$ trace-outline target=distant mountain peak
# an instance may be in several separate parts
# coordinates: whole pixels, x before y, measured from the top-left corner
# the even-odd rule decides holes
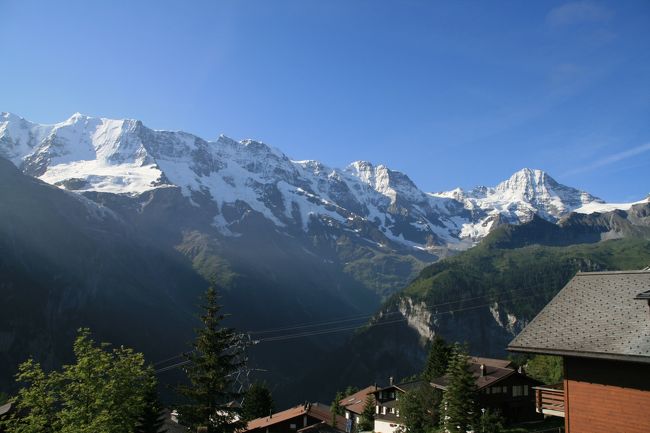
[[[586,192],[560,184],[541,169],[522,168],[494,187],[478,187],[468,191],[458,188],[448,192],[426,194],[407,175],[384,165],[362,160],[355,161],[343,170],[331,168],[317,161],[291,161],[283,152],[261,141],[250,139],[237,141],[224,135],[215,140],[208,141],[187,132],[154,130],[133,119],[111,119],[75,113],[65,121],[54,125],[34,124],[10,113],[2,113],[0,120],[0,155],[9,159],[24,172],[51,184],[80,193],[88,192],[138,195],[154,189],[176,187],[196,205],[197,195],[215,211],[214,224],[226,233],[232,233],[232,226],[243,227],[241,222],[247,213],[256,212],[281,230],[298,227],[307,232],[313,224],[334,228],[347,236],[353,234],[381,245],[395,244],[424,250],[456,243],[468,244],[463,239],[478,241],[500,222],[520,223],[538,215],[552,222],[572,211],[602,201]]]

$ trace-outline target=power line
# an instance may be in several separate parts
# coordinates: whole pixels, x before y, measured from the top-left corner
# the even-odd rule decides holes
[[[254,344],[289,340],[294,339],[354,330],[361,328],[358,325],[308,330],[300,332],[262,338],[256,340],[250,341],[250,334],[260,334],[293,330],[307,329],[327,325],[334,325],[373,317],[376,315],[361,315],[322,322],[305,323],[287,327],[254,331],[248,332],[249,343]],[[432,315],[438,315],[449,314],[481,308],[492,305],[495,302],[510,302],[514,300],[523,298],[529,296],[519,296],[505,299],[494,299],[489,302],[473,306],[455,309],[439,312],[432,312]],[[475,297],[465,298],[449,301],[428,306],[429,310],[437,307],[484,298],[487,296],[485,295]],[[405,318],[387,321],[383,321],[366,325],[365,329],[378,326],[382,326],[408,321]],[[167,371],[190,363],[188,359],[156,370],[156,373]],[[186,352],[155,363],[154,365],[159,365],[181,357],[186,355]],[[510,292],[532,291],[536,288],[524,288],[512,290]],[[385,313],[382,317],[401,314],[398,310],[393,312]],[[544,295],[546,293],[536,293],[538,294],[528,295],[534,297]]]

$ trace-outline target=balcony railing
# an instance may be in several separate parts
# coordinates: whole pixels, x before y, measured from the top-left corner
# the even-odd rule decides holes
[[[537,412],[549,415],[563,417],[565,416],[565,404],[563,384],[554,385],[541,387],[534,387],[536,400],[536,406]]]

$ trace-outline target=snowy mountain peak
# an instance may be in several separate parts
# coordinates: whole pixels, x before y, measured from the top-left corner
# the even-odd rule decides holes
[[[587,193],[558,183],[541,170],[524,168],[494,187],[479,187],[467,192],[459,188],[448,192],[424,194],[405,173],[366,161],[355,161],[342,171],[315,161],[292,161],[278,149],[256,140],[237,141],[224,135],[211,142],[189,133],[149,129],[137,120],[92,117],[76,113],[64,122],[51,125],[34,124],[10,113],[0,115],[0,155],[9,159],[24,172],[51,184],[79,193],[92,192],[136,195],[159,188],[176,188],[194,205],[209,203],[214,214],[214,223],[225,234],[236,234],[249,214],[259,214],[280,229],[294,234],[297,229],[307,232],[313,227],[328,227],[338,233],[332,236],[365,236],[363,241],[427,249],[438,246],[462,243],[462,239],[479,240],[502,221],[518,223],[538,215],[553,221],[576,209],[587,209],[601,201]]]

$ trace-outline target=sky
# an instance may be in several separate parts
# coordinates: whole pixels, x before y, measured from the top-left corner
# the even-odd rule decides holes
[[[56,1],[0,0],[0,111],[9,111],[38,123],[57,123],[77,112],[93,116],[140,119],[150,128],[188,131],[210,140],[221,134],[237,139],[253,138],[277,147],[293,159],[315,159],[339,169],[356,160],[366,160],[404,172],[425,192],[496,184],[523,167],[543,169],[561,183],[580,188],[611,202],[640,200],[650,193],[650,7],[649,1],[494,1],[364,0],[102,1]]]

